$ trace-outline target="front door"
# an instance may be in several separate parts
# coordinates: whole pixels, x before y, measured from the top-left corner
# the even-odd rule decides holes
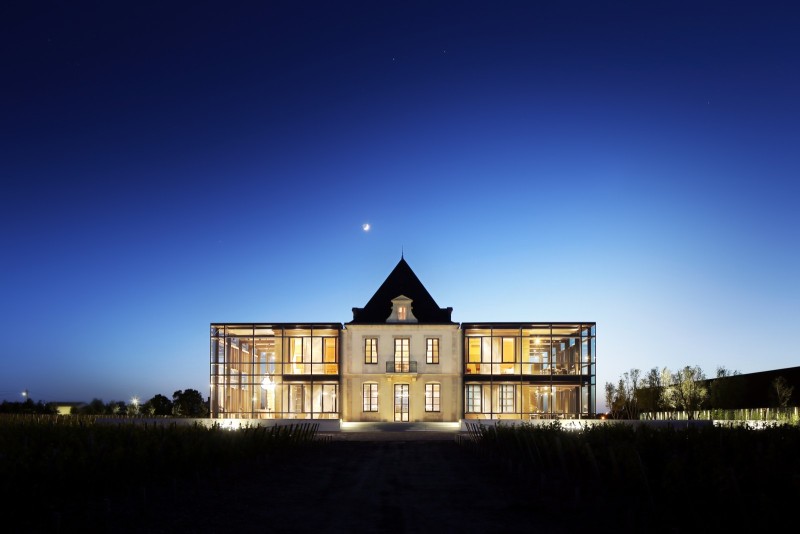
[[[409,422],[409,384],[395,384],[394,388],[394,422]]]

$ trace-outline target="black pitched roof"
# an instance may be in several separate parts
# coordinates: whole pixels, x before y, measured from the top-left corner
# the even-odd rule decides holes
[[[349,324],[366,324],[385,323],[392,310],[392,299],[402,295],[412,299],[411,311],[420,323],[432,323],[436,324],[451,323],[452,308],[440,308],[405,260],[401,257],[400,261],[368,302],[363,308],[353,308],[353,319]]]

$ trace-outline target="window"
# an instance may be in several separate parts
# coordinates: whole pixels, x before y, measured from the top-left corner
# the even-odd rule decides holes
[[[440,384],[436,383],[425,385],[425,412],[440,412]]]
[[[334,384],[316,384],[313,386],[315,402],[314,411],[324,413],[336,413],[338,410],[337,398],[338,386]]]
[[[336,358],[336,346],[337,338],[323,338],[324,350],[323,361],[327,363],[335,363],[337,359]]]
[[[377,353],[378,339],[376,338],[365,338],[365,364],[378,364],[378,351]]]
[[[429,364],[439,364],[439,338],[426,338],[426,362]]]
[[[310,373],[310,369],[311,353],[311,337],[291,337],[289,340],[289,360],[291,364],[286,370],[288,374],[305,374]]]
[[[505,363],[513,363],[515,360],[515,338],[505,337],[502,340],[502,361]]]
[[[363,412],[378,412],[378,383],[365,383],[363,386]]]
[[[394,360],[395,368],[395,372],[409,372],[410,352],[409,348],[410,342],[409,338],[397,338],[394,340],[395,348]]]
[[[289,411],[292,413],[304,413],[305,385],[301,384],[293,384],[289,386]]]
[[[469,337],[468,340],[468,362],[481,362],[481,338],[477,337]]]
[[[500,413],[513,413],[515,410],[515,385],[500,385],[499,395],[500,397]]]
[[[337,359],[337,349],[336,351],[337,338],[323,338],[323,360],[325,364],[323,368],[325,374],[338,374],[338,365],[336,365]],[[318,372],[318,369],[313,372]]]
[[[400,295],[391,300],[392,304],[392,310],[386,321],[390,323],[401,322],[407,322],[414,323],[418,322],[414,315],[411,306],[412,300],[404,295]]]
[[[466,386],[466,413],[481,413],[481,385],[471,384]]]
[[[465,371],[469,374],[481,373],[481,338],[477,337],[469,337],[467,340],[467,363]]]

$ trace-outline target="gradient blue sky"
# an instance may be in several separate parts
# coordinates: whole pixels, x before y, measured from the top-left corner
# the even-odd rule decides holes
[[[441,306],[452,306],[455,321],[597,321],[599,411],[604,409],[602,386],[632,368],[699,366],[711,377],[719,365],[746,373],[799,365],[800,241],[800,12],[794,2],[691,1],[603,2],[5,2],[0,6],[2,271],[0,398],[17,401],[25,388],[34,400],[124,400],[189,388],[208,393],[208,327],[211,322],[350,321],[352,306],[363,306],[395,265],[401,252]]]

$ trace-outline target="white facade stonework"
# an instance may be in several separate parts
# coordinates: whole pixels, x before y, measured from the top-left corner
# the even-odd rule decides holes
[[[460,421],[461,391],[461,338],[458,325],[387,324],[382,325],[349,325],[341,332],[343,361],[342,372],[342,418],[346,421],[396,421],[395,385],[407,384],[409,388],[408,421],[443,422]],[[395,339],[408,339],[410,343],[409,369],[391,368],[395,361]],[[363,411],[363,387],[365,383],[378,383],[378,412]],[[428,383],[440,385],[438,410],[434,411],[430,406],[426,409],[425,387]],[[365,344],[367,339],[377,339],[378,353],[377,363],[365,363]],[[439,364],[427,363],[426,354],[426,343],[429,339],[438,341]],[[403,419],[402,412],[396,418]],[[399,409],[404,409],[401,402]]]

